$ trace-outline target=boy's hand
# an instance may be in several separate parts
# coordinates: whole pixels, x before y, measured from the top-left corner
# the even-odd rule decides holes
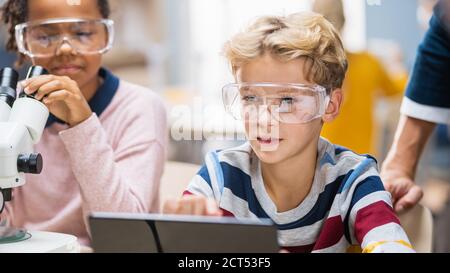
[[[92,111],[78,86],[76,82],[66,76],[43,75],[20,82],[24,90],[24,92],[29,95],[33,94],[36,99],[42,101],[53,115],[65,122],[71,127],[75,126],[89,118],[92,114]]]
[[[168,200],[164,203],[163,210],[163,214],[179,214],[192,215],[215,216],[222,216],[222,212],[217,205],[215,200],[206,198],[202,196],[189,195],[185,196],[178,200]]]

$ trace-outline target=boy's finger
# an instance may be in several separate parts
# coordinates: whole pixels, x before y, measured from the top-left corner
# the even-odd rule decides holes
[[[200,198],[198,199],[194,199],[193,202],[193,215],[205,215],[206,213],[206,200],[204,199],[200,199]]]
[[[206,211],[207,215],[214,216],[221,216],[222,214],[222,213],[218,207],[215,200],[211,199],[207,199],[206,202]]]
[[[188,215],[189,215],[193,213],[193,204],[192,200],[194,199],[187,197],[189,198],[183,198],[180,202],[177,212],[177,214]]]
[[[163,205],[163,213],[166,214],[171,214],[175,213],[178,209],[178,202],[179,201],[172,199],[165,201]]]

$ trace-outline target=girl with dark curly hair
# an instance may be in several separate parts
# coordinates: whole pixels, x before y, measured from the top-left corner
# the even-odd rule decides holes
[[[89,245],[90,241],[86,221],[90,211],[128,212],[156,212],[159,208],[158,200],[159,182],[163,168],[166,140],[166,123],[165,110],[161,101],[154,93],[145,88],[120,80],[109,71],[101,66],[102,55],[112,48],[114,33],[113,21],[109,19],[110,7],[107,0],[89,1],[59,0],[8,0],[2,8],[2,19],[9,29],[8,50],[17,52],[19,56],[17,65],[21,65],[25,60],[48,69],[49,75],[38,76],[20,83],[25,92],[43,102],[51,113],[41,140],[34,148],[44,157],[44,169],[40,175],[26,177],[27,185],[13,189],[13,200],[8,203],[2,216],[11,226],[37,230],[54,231],[76,235],[82,244]]]

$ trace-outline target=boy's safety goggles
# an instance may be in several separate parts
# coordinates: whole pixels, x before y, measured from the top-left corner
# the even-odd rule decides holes
[[[234,83],[223,86],[222,94],[225,110],[238,120],[257,121],[262,111],[268,111],[272,117],[282,123],[300,124],[309,122],[320,117],[324,114],[329,102],[329,98],[324,87],[317,85],[291,84],[265,83]]]
[[[26,22],[15,26],[15,36],[17,45],[20,52],[30,57],[50,57],[56,55],[62,44],[67,43],[79,54],[102,54],[111,49],[114,39],[114,24],[112,20],[106,19],[93,20],[76,18],[62,18],[58,19],[51,19],[47,20]]]

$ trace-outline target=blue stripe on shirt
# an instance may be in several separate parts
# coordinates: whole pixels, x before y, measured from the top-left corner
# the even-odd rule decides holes
[[[210,152],[209,155],[213,164],[213,165],[215,172],[218,186],[220,194],[222,195],[224,186],[224,179],[223,172],[217,153],[213,151],[214,152]]]
[[[212,186],[211,181],[208,170],[206,165],[203,165],[199,171],[198,171],[197,175],[198,175],[208,184],[212,191]]]
[[[330,209],[335,198],[335,195],[341,192],[346,181],[354,170],[350,170],[346,175],[339,176],[335,181],[326,185],[324,191],[318,195],[318,199],[312,209],[302,218],[293,222],[285,224],[277,224],[279,230],[285,230],[297,228],[311,225],[325,218]],[[251,177],[241,170],[225,162],[221,162],[221,166],[223,171],[225,182],[225,187],[229,189],[236,196],[247,202],[249,207],[249,210],[259,218],[270,218],[263,209],[257,199],[251,184]]]
[[[342,191],[344,191],[351,187],[351,186],[356,180],[358,178],[364,173],[367,171],[368,167],[373,163],[373,159],[371,158],[366,158],[358,165],[346,180],[341,190]]]
[[[220,162],[222,168],[224,179],[224,187],[228,188],[234,195],[242,199],[248,203],[249,209],[251,212],[259,218],[270,218],[263,209],[258,201],[252,186],[251,181],[251,177],[244,172],[240,169],[229,164],[225,162]]]
[[[335,153],[336,156],[341,154],[341,153],[350,151],[350,150],[342,146],[336,145],[334,145]]]
[[[325,218],[331,207],[336,195],[341,187],[341,184],[344,182],[347,175],[343,175],[338,177],[335,181],[326,185],[324,191],[320,193],[316,202],[312,209],[303,217],[296,221],[286,224],[277,225],[279,230],[286,230],[298,228],[311,225]]]

